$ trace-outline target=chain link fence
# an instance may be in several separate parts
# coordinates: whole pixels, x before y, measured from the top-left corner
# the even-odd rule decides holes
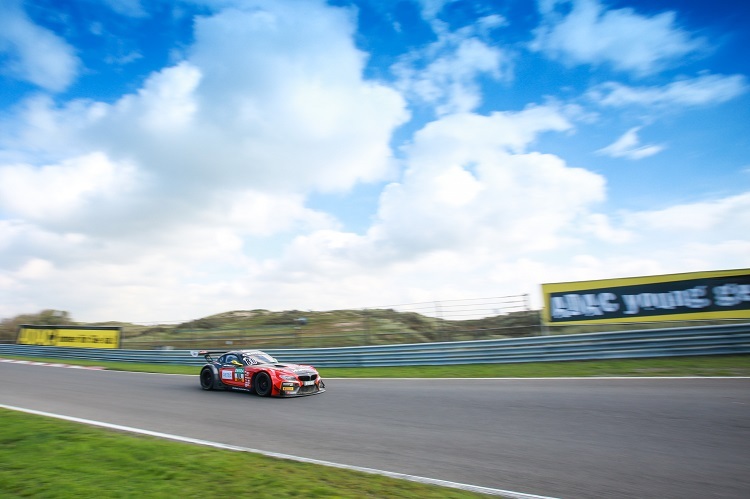
[[[125,328],[121,347],[131,349],[160,349],[299,348],[361,346],[504,338],[540,335],[540,313],[530,308],[529,295],[510,296],[457,300],[448,300],[380,306],[355,310],[270,312],[266,310],[236,311],[173,326],[158,325],[150,327]]]

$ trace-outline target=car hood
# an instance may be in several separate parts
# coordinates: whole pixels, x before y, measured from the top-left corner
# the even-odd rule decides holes
[[[312,373],[317,373],[317,371],[314,367],[306,365],[288,364],[274,364],[268,367],[276,371],[281,371],[290,372],[295,374]]]

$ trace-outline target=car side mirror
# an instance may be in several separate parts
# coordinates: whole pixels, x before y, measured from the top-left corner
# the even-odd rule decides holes
[[[242,366],[242,364],[236,360],[232,360],[231,363],[231,364],[239,366]]]

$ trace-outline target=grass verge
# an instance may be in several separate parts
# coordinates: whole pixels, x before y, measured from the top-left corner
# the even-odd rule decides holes
[[[233,452],[162,440],[152,437],[127,435],[117,432],[44,417],[0,409],[0,496],[7,498],[33,497],[38,498],[69,498],[92,497],[127,498],[137,497],[164,498],[202,498],[208,495],[269,498],[385,498],[398,497],[433,498],[471,498],[485,496],[459,490],[427,485],[347,470],[323,467],[241,452]]]
[[[321,376],[325,378],[353,378],[357,377],[376,378],[449,378],[460,377],[467,378],[498,377],[502,378],[559,377],[627,376],[750,376],[750,355],[722,355],[718,356],[705,356],[662,358],[583,361],[439,366],[367,367],[339,368],[319,368]],[[105,369],[144,372],[197,375],[201,366],[193,366],[92,361],[73,359],[47,359],[4,356],[8,358],[89,366],[99,366]]]

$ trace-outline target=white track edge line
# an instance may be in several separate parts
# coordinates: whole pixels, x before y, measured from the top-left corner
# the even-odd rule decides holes
[[[258,454],[274,458],[355,471],[425,484],[458,489],[484,494],[501,496],[513,499],[555,499],[555,498],[479,486],[381,470],[370,468],[349,465],[302,457],[225,444],[187,437],[109,423],[18,407],[0,404],[0,408],[79,423],[115,430],[151,436],[159,438],[228,450]]]

